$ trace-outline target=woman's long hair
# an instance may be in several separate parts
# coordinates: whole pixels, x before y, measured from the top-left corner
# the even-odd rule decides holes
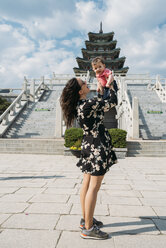
[[[78,103],[79,97],[80,99],[79,92],[81,89],[81,87],[78,82],[76,78],[73,78],[69,80],[66,85],[62,92],[60,99],[60,103],[62,108],[64,118],[67,128],[72,126],[74,120],[76,116],[76,108]]]

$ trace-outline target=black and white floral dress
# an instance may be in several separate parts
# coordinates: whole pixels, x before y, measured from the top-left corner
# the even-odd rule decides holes
[[[105,127],[103,123],[104,117],[104,112],[109,111],[111,107],[114,107],[117,103],[117,98],[115,93],[112,89],[110,96],[107,100],[103,100],[101,95],[98,95],[98,97],[86,100],[87,99],[79,100],[77,108],[77,119],[80,126],[83,130],[83,137],[81,149],[81,156],[77,164],[77,165],[84,173],[88,173],[95,176],[104,175],[109,169],[117,160],[115,153],[112,149],[111,137],[108,131]]]

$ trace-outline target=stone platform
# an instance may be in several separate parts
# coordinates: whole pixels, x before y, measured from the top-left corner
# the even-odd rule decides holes
[[[105,177],[99,193],[96,207],[95,216],[105,224],[102,230],[106,231],[110,234],[110,238],[104,241],[88,240],[84,240],[80,238],[79,222],[81,217],[81,211],[79,201],[79,192],[82,180],[82,174],[79,169],[75,166],[77,159],[73,156],[51,155],[9,154],[0,154],[0,247],[5,248],[17,247],[18,248],[82,248],[86,247],[106,248],[110,247],[115,248],[166,248],[166,158],[135,157],[135,158],[128,157],[112,167]]]

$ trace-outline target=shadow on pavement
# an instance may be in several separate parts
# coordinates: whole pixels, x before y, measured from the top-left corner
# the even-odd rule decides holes
[[[139,217],[140,219],[140,221],[124,222],[111,223],[109,224],[103,225],[103,227],[119,227],[119,230],[121,226],[122,227],[129,226],[129,229],[121,230],[113,232],[110,232],[111,237],[112,236],[116,236],[130,234],[135,234],[146,233],[156,231],[166,231],[166,216],[157,216],[159,217],[153,216],[148,216],[146,217]],[[148,226],[139,228],[139,226],[143,226],[144,225],[149,225],[149,228]],[[138,226],[138,228],[133,228],[132,230],[132,226]]]
[[[12,180],[16,180],[29,179],[46,179],[61,178],[65,176],[59,176],[53,175],[55,176],[27,176],[13,177],[0,177],[0,181]]]

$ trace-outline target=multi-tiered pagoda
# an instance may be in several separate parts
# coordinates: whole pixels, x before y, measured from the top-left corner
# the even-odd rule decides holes
[[[91,59],[92,59],[98,56],[102,56],[104,58],[106,67],[114,71],[114,74],[118,74],[125,75],[128,71],[129,67],[123,67],[125,62],[126,57],[119,57],[120,52],[120,48],[116,48],[117,41],[113,39],[114,35],[114,32],[107,33],[103,33],[102,27],[102,23],[101,22],[99,33],[95,33],[89,32],[88,34],[89,38],[90,39],[85,41],[86,49],[82,47],[82,52],[83,58],[78,57],[76,58],[79,68],[73,68],[74,72],[75,72],[76,76],[80,74],[86,74],[88,70],[92,71],[91,63]]]

